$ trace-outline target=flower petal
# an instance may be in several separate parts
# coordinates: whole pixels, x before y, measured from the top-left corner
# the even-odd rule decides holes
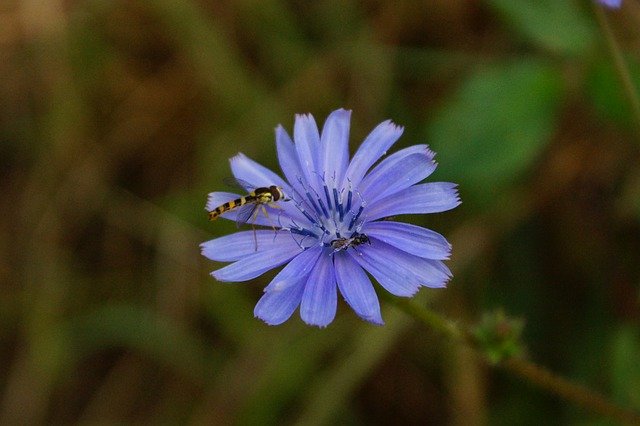
[[[240,198],[240,195],[232,193],[224,192],[213,192],[208,194],[207,202],[205,206],[205,210],[210,211],[215,209],[225,203],[232,200]]]
[[[367,321],[380,325],[384,324],[381,316],[378,298],[371,282],[366,274],[363,270],[352,258],[342,252],[334,254],[334,261],[336,280],[341,293],[357,315]]]
[[[254,309],[254,316],[262,320],[269,325],[278,325],[288,320],[299,305],[304,291],[304,280],[300,279],[293,285],[282,291],[274,292],[266,292],[259,300]]]
[[[347,169],[343,183],[343,187],[351,186],[357,188],[365,174],[369,169],[399,138],[402,134],[404,128],[394,124],[390,119],[379,124],[366,138],[354,155]]]
[[[456,184],[445,182],[431,182],[412,186],[385,198],[377,201],[366,209],[366,221],[372,221],[380,218],[403,214],[421,214],[443,212],[454,208],[460,204],[460,199],[458,193]]]
[[[614,8],[618,8],[621,6],[622,0],[598,0],[599,2],[600,3],[606,6]]]
[[[307,278],[314,267],[322,251],[323,251],[321,246],[317,246],[303,251],[295,257],[279,272],[265,289],[264,292],[276,292],[281,291],[297,283],[298,280],[302,277]]]
[[[399,151],[390,156],[385,159],[370,172],[363,180],[358,189],[361,193],[363,198],[368,203],[373,203],[377,200],[391,195],[423,180],[431,174],[436,168],[436,164],[433,160],[435,154],[425,145],[416,145]]]
[[[309,274],[315,265],[322,251],[320,247],[307,250],[301,253],[294,258],[279,272],[265,289],[265,293],[256,306],[254,310],[254,315],[270,325],[277,325],[287,320],[293,313],[300,303]]]
[[[420,287],[420,285],[411,274],[406,271],[400,270],[398,272],[392,264],[393,260],[391,256],[387,258],[388,252],[382,249],[371,246],[372,247],[364,247],[357,252],[346,251],[357,263],[374,277],[378,283],[390,293],[397,296],[408,297],[414,295]]]
[[[260,187],[267,187],[274,185],[281,187],[285,193],[290,193],[291,191],[290,185],[274,172],[251,159],[242,153],[239,153],[230,159],[230,164],[233,175],[237,178],[247,182],[255,188]]]
[[[319,165],[320,165],[320,138],[315,120],[311,114],[297,114],[294,126],[294,135],[295,145],[301,169],[308,183],[317,189]]]
[[[330,114],[326,120],[321,134],[322,160],[322,173],[324,174],[326,182],[331,182],[335,179],[336,185],[333,185],[338,189],[349,162],[349,136],[351,111],[339,109]]]
[[[361,231],[368,236],[381,240],[408,253],[424,258],[442,260],[449,259],[451,247],[445,237],[438,233],[429,229],[409,224],[391,221],[367,222]]]
[[[441,261],[425,259],[410,254],[371,237],[371,246],[363,247],[358,253],[348,252],[365,270],[373,275],[380,284],[391,293],[398,296],[412,296],[422,286],[437,288],[444,287],[452,274]]]
[[[297,189],[298,181],[303,178],[303,177],[295,145],[286,131],[280,124],[276,129],[276,142],[278,158],[281,169],[291,186]]]
[[[209,259],[222,262],[230,262],[239,260],[248,255],[256,254],[256,240],[257,242],[257,251],[266,251],[278,249],[285,250],[289,249],[292,238],[288,233],[275,233],[271,230],[258,230],[254,231],[241,231],[205,242],[200,245],[201,250],[201,254]]]
[[[233,173],[236,178],[243,180],[255,187],[268,187],[272,185],[279,186],[284,192],[286,197],[291,197],[293,193],[292,187],[279,176],[267,168],[252,160],[240,152],[239,154],[230,159],[231,168]],[[285,211],[288,216],[298,221],[303,221],[305,220],[303,215],[291,200],[281,200],[276,203],[272,203],[270,207],[276,211],[276,215],[280,215],[279,208]],[[269,226],[277,226],[273,223],[260,223]],[[230,214],[225,217],[230,219]],[[267,212],[271,213],[271,209]],[[265,216],[260,214],[257,216]]]
[[[302,251],[292,238],[289,242],[287,239],[283,239],[281,244],[276,248],[269,250],[259,251],[245,256],[241,259],[233,263],[210,273],[213,277],[220,281],[238,282],[250,280],[288,261]]]
[[[310,275],[306,283],[300,307],[300,315],[304,322],[310,325],[315,325],[321,327],[325,327],[334,319],[337,306],[337,293],[334,269],[331,257],[327,255],[321,255]]]

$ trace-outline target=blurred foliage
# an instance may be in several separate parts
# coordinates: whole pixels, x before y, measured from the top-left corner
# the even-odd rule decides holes
[[[252,317],[253,307],[273,272],[246,284],[221,284],[207,274],[220,266],[200,258],[198,243],[235,230],[233,222],[208,223],[203,209],[207,192],[221,189],[222,177],[230,175],[227,159],[239,151],[276,170],[273,129],[279,122],[291,130],[294,112],[312,112],[320,123],[329,111],[341,107],[353,109],[352,151],[376,123],[389,118],[406,127],[398,147],[427,142],[439,155],[435,179],[459,182],[463,205],[448,214],[411,218],[446,235],[453,244],[453,279],[447,290],[422,290],[418,300],[462,322],[477,322],[485,312],[500,308],[527,322],[522,335],[529,356],[558,372],[614,396],[617,401],[640,409],[639,389],[640,179],[638,134],[633,133],[633,116],[595,19],[591,1],[519,0],[340,1],[230,0],[46,1],[9,0],[0,5],[0,256],[0,384],[0,420],[3,424],[76,423],[306,424],[600,424],[601,420],[489,368],[466,350],[424,331],[401,313],[383,305],[384,328],[365,324],[341,303],[336,321],[325,331],[307,327],[296,317],[279,327],[269,327]],[[620,11],[605,12],[637,85],[640,81],[640,3],[628,0]]]
[[[484,313],[480,322],[472,331],[475,340],[487,357],[490,363],[496,364],[506,359],[516,356],[521,356],[524,352],[523,344],[521,340],[524,323],[521,319],[514,319],[510,318],[501,310]]]
[[[589,20],[583,10],[577,7],[578,1],[572,0],[559,2],[552,0],[521,0],[517,1],[501,0],[489,0],[488,4],[496,10],[515,33],[520,35],[538,47],[552,53],[569,57],[573,55],[585,55],[594,42],[597,33],[595,24]]]
[[[599,58],[591,64],[587,79],[588,94],[592,99],[594,106],[602,116],[615,121],[621,125],[628,125],[633,119],[630,107],[619,85],[612,86],[612,82],[616,79],[615,75],[616,71],[612,63],[605,58]],[[640,87],[640,65],[639,58],[632,56],[628,56],[627,63],[632,72],[631,76],[634,80],[636,87]]]
[[[522,60],[514,64],[500,64],[489,70],[482,70],[466,79],[455,98],[432,120],[428,140],[442,148],[438,151],[440,162],[451,165],[443,173],[448,180],[455,180],[469,190],[467,201],[491,201],[490,193],[507,188],[519,176],[531,167],[550,140],[556,125],[556,115],[562,96],[560,76],[554,69],[533,61]]]

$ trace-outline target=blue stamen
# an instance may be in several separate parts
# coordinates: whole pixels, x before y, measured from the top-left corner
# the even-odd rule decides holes
[[[330,209],[331,211],[332,207],[331,198],[329,193],[327,185],[324,185],[325,196],[327,201],[329,211]]]
[[[314,237],[319,237],[315,233],[305,228],[290,228],[289,230],[291,233],[303,236]]]
[[[299,211],[311,222],[314,223],[316,222],[316,219],[311,216],[307,211],[302,208],[298,206]]]
[[[359,218],[361,214],[364,209],[364,206],[360,206],[360,207],[357,214],[354,216],[350,222],[348,229],[351,230],[353,226]]]
[[[322,212],[314,200],[309,192],[307,190],[306,194],[311,204],[311,205],[316,212],[318,214],[322,214]]]
[[[346,209],[345,209],[347,212],[350,211],[352,202],[352,191],[350,190],[349,189],[348,193]]]
[[[340,220],[341,221],[343,220],[344,216],[343,206],[341,202],[339,202],[338,193],[337,189],[333,187],[333,192],[336,208],[339,214]]]
[[[344,215],[346,211],[343,206],[342,201],[338,206],[339,217],[341,222],[344,220]]]
[[[328,234],[328,230],[325,227],[322,222],[317,222],[313,223],[313,225],[319,228],[323,231],[323,234]]]
[[[329,218],[329,214],[327,210],[324,205],[324,204],[320,198],[317,199],[317,200],[321,208],[323,213],[326,218]]]

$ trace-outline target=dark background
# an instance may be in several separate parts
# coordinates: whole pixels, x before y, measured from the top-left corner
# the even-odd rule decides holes
[[[253,308],[273,272],[248,283],[218,283],[207,273],[222,266],[200,257],[198,243],[236,230],[233,222],[207,222],[204,208],[207,192],[224,189],[222,179],[230,174],[228,158],[240,151],[277,171],[273,130],[279,122],[291,131],[294,113],[311,112],[321,124],[329,112],[340,107],[352,109],[351,152],[375,125],[389,117],[406,128],[395,148],[426,142],[438,153],[439,168],[431,179],[459,182],[463,205],[448,213],[406,218],[445,234],[453,244],[451,267],[455,275],[447,290],[422,289],[418,301],[463,324],[477,322],[484,312],[499,308],[526,321],[523,335],[529,357],[559,373],[608,394],[620,403],[640,408],[640,336],[638,327],[640,270],[640,116],[634,114],[614,66],[601,22],[609,22],[635,83],[640,83],[640,3],[627,0],[620,11],[596,11],[591,1],[526,0],[336,1],[233,0],[65,1],[4,0],[0,8],[0,421],[10,423],[367,424],[610,424],[487,365],[469,351],[424,328],[391,306],[383,305],[384,328],[364,323],[341,301],[336,320],[324,331],[304,325],[297,315],[280,327],[269,327],[253,317]]]

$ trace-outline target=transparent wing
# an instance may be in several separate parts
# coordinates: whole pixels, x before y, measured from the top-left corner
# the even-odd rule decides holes
[[[227,186],[243,192],[249,192],[253,191],[256,187],[245,181],[234,177],[225,177],[222,182]]]
[[[251,204],[246,204],[240,207],[237,212],[236,219],[236,223],[238,227],[249,222],[256,210],[260,205],[256,203],[249,203]]]

